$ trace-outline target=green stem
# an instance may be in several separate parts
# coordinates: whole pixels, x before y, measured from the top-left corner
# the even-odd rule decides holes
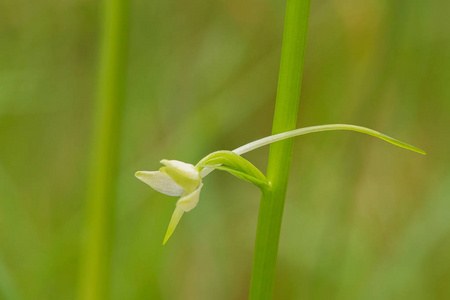
[[[89,186],[86,205],[87,215],[81,276],[79,298],[87,300],[102,300],[108,298],[110,275],[110,258],[113,236],[112,231],[119,158],[119,146],[122,111],[124,100],[126,62],[128,43],[128,0],[104,0],[104,19],[100,55],[97,103],[94,128]]]
[[[267,176],[272,185],[272,189],[263,192],[260,206],[256,236],[254,260],[249,299],[262,300],[272,298],[279,239],[290,165],[293,146],[293,138],[271,144],[269,158]],[[276,134],[296,129],[297,116],[303,68],[303,60],[305,49],[310,4],[310,0],[287,0],[280,69],[272,134]]]

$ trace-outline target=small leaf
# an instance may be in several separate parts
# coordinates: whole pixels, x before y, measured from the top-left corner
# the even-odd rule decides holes
[[[200,161],[197,165],[197,167],[209,168],[221,170],[226,171],[239,178],[250,182],[262,189],[270,188],[270,184],[266,177],[255,166],[245,159],[234,152],[224,150],[211,153]]]

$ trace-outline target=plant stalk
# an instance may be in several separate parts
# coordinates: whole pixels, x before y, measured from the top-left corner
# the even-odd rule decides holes
[[[268,164],[267,177],[273,187],[269,190],[264,191],[262,195],[259,212],[255,246],[255,250],[249,299],[256,300],[272,299],[279,240],[287,186],[293,145],[293,139],[288,139],[271,144]],[[303,61],[306,41],[310,4],[310,0],[287,0],[281,58],[272,134],[276,134],[295,129],[296,127],[303,68]]]
[[[121,122],[124,99],[126,65],[128,42],[128,0],[104,0],[103,5],[104,12],[99,67],[96,107],[96,113],[94,117],[94,128],[91,160],[86,207],[86,226],[83,238],[83,247],[79,299],[88,300],[99,300],[108,299],[108,292],[110,287],[111,253],[113,234],[114,212],[118,170]]]

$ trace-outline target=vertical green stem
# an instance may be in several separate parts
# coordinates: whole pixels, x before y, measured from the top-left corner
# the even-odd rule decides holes
[[[293,146],[293,138],[272,144],[270,148],[267,176],[272,185],[272,190],[263,192],[260,206],[257,229],[254,259],[249,299],[259,300],[272,299],[279,239],[290,165]],[[279,78],[272,134],[288,131],[296,128],[297,115],[301,86],[304,53],[305,49],[310,2],[310,0],[288,0],[286,10]]]
[[[100,60],[98,84],[97,107],[94,124],[93,143],[87,201],[86,205],[87,209],[86,229],[84,239],[84,249],[81,274],[79,299],[100,300],[108,298],[110,275],[110,256],[113,237],[112,231],[119,157],[119,145],[121,122],[121,113],[124,100],[124,96],[128,34],[128,0],[104,0],[104,19],[100,55]]]

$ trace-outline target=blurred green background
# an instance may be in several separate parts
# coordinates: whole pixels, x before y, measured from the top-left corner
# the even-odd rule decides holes
[[[312,0],[298,127],[330,123],[348,123],[370,127],[427,150],[427,157],[351,132],[322,133],[297,138],[295,147],[280,244],[274,299],[450,299],[450,54],[449,1]],[[221,171],[207,177],[198,208],[185,215],[167,246],[161,245],[176,199],[157,193],[133,177],[135,170],[158,170],[162,157],[195,163],[211,151],[235,148],[270,133],[279,66],[285,2],[272,0],[160,1],[132,0],[131,5],[129,54],[121,147],[119,183],[114,186],[117,196],[112,264],[111,299],[245,299],[248,294],[260,190]],[[83,227],[95,102],[102,7],[100,1],[78,0],[2,0],[0,6],[0,299],[76,299],[79,284]],[[265,171],[268,152],[268,147],[244,156]]]

